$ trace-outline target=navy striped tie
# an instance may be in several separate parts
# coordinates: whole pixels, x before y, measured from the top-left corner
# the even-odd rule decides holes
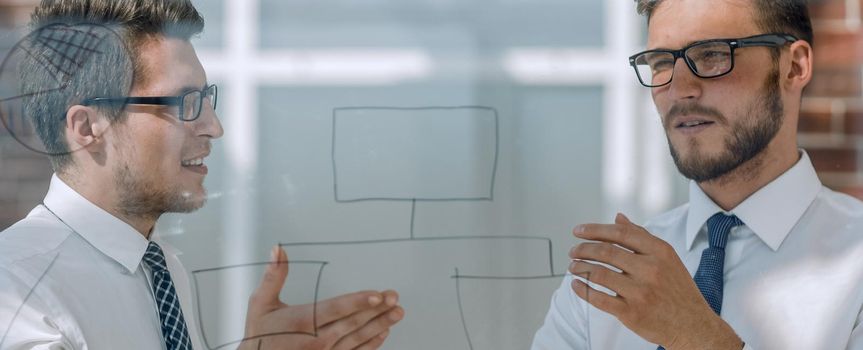
[[[694,281],[705,299],[716,314],[720,315],[723,296],[725,247],[727,243],[729,233],[732,228],[743,224],[743,222],[735,216],[717,213],[707,220],[709,247],[703,251],[699,266],[694,276]],[[664,350],[663,346],[659,346],[657,350]]]
[[[152,273],[154,294],[158,306],[162,333],[168,350],[192,350],[190,338],[173,282],[167,269],[166,262],[161,248],[155,242],[150,242],[147,250],[144,255],[143,260],[149,267]]]

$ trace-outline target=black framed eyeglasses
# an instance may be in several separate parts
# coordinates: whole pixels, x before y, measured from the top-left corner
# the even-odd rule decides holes
[[[701,78],[716,78],[730,73],[734,67],[734,51],[739,48],[758,46],[780,47],[788,43],[792,43],[798,40],[794,35],[779,33],[770,33],[735,39],[713,39],[695,42],[679,50],[673,50],[659,49],[643,51],[634,55],[629,58],[630,65],[634,68],[640,83],[646,87],[659,87],[669,84],[673,79],[674,66],[679,58],[683,58],[692,73]]]
[[[213,84],[198,90],[191,90],[177,96],[153,96],[139,97],[135,96],[117,97],[102,97],[88,98],[82,101],[81,104],[87,106],[98,104],[126,105],[128,104],[155,105],[178,106],[178,119],[187,122],[196,120],[200,115],[203,108],[203,103],[204,99],[208,100],[215,111],[218,97],[218,90],[217,85]]]

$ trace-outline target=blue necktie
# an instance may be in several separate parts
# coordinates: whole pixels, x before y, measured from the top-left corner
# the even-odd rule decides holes
[[[717,213],[707,220],[709,247],[703,251],[699,266],[694,276],[694,281],[705,299],[717,315],[720,314],[723,297],[723,288],[725,248],[728,238],[729,233],[732,228],[743,224],[743,222],[735,216],[731,216],[721,213]],[[659,346],[657,350],[664,350],[663,346]]]
[[[699,267],[694,276],[694,280],[699,289],[711,308],[715,311],[718,316],[721,312],[721,308],[723,297],[723,286],[724,268],[725,248],[728,238],[729,233],[732,228],[743,224],[742,221],[735,216],[731,216],[721,213],[717,213],[707,220],[709,247],[703,251]]]
[[[153,288],[161,322],[161,328],[168,350],[191,350],[192,348],[190,339],[187,328],[176,292],[168,270],[162,250],[156,243],[150,242],[147,250],[144,255],[143,260],[151,270],[153,278]]]

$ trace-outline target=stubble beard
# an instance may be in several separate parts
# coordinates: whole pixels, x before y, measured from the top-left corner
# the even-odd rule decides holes
[[[738,170],[744,172],[756,172],[758,167],[743,167],[742,165],[756,160],[759,155],[765,150],[781,128],[784,117],[784,111],[779,90],[779,68],[775,66],[766,79],[761,95],[757,101],[750,109],[747,115],[737,118],[737,122],[733,125],[730,134],[724,139],[724,151],[714,157],[709,157],[700,153],[701,144],[698,139],[692,138],[685,147],[689,147],[690,151],[685,157],[680,154],[666,133],[672,157],[680,173],[684,176],[699,183],[718,180]],[[698,106],[692,109],[705,109],[708,113],[720,116],[727,120],[719,111],[708,107]],[[751,178],[754,174],[741,174],[742,178]]]
[[[137,175],[130,169],[129,165],[124,163],[117,166],[114,171],[116,188],[120,190],[120,196],[117,208],[124,215],[131,217],[139,217],[157,219],[161,214],[170,212],[181,213],[193,212],[204,205],[206,198],[206,192],[199,198],[195,198],[195,194],[189,191],[178,188],[165,188],[163,184],[169,181],[149,181]]]

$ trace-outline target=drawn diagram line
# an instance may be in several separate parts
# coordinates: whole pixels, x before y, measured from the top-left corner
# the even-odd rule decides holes
[[[499,114],[495,108],[487,106],[473,105],[460,105],[458,106],[425,106],[405,107],[383,106],[361,106],[339,107],[334,108],[332,112],[332,133],[331,152],[333,176],[333,195],[336,203],[350,203],[366,201],[485,201],[493,201],[495,184],[499,158],[500,148]],[[338,113],[342,111],[362,110],[407,111],[450,110],[468,110],[466,109],[487,111],[491,113],[494,126],[494,151],[489,184],[489,191],[487,196],[453,197],[420,197],[412,196],[411,198],[382,196],[345,199],[339,197],[339,184],[336,141],[338,137]]]
[[[455,198],[438,198],[424,197],[408,198],[386,197],[373,197],[358,199],[339,199],[335,201],[338,203],[352,203],[372,201],[398,201],[407,202],[411,201],[434,202],[452,202],[457,201],[461,202],[480,201],[492,201],[492,197],[488,196],[489,197],[477,197]]]
[[[481,276],[459,275],[459,268],[455,268],[455,274],[450,277],[455,280],[457,304],[463,327],[468,344],[470,350],[474,349],[473,344],[468,327],[468,323],[465,316],[464,305],[461,294],[461,280],[511,280],[511,281],[559,278],[567,276],[566,274],[553,274],[542,276]],[[588,336],[587,344],[589,350],[590,348],[589,323],[590,314],[589,316],[590,307],[589,303],[585,303],[587,310],[585,311],[586,321],[585,327],[588,331]],[[588,281],[590,280],[590,273],[587,272],[574,275],[577,277],[583,278]],[[590,291],[588,288],[588,300],[590,297]]]
[[[508,239],[541,241],[546,242],[548,253],[549,275],[554,275],[553,242],[550,238],[545,237],[508,235],[498,236],[487,235],[467,236],[452,236],[430,237],[413,237],[413,233],[411,238],[400,238],[372,240],[339,241],[327,242],[323,241],[313,242],[280,243],[281,247],[316,246],[353,245],[396,243],[427,241],[465,240],[489,240]]]
[[[469,349],[473,350],[473,347],[470,335],[467,327],[467,323],[465,318],[464,313],[461,296],[459,278],[458,279],[459,272],[458,268],[455,268],[456,293],[459,312],[462,323],[463,328],[468,345]]]
[[[281,243],[280,245],[285,247],[292,246],[294,247],[299,246],[322,245],[344,245],[367,244],[394,243],[406,242],[427,241],[456,240],[490,239],[506,239],[529,240],[535,240],[547,242],[551,245],[551,239],[545,237],[527,236],[500,236],[483,235],[479,236],[453,236],[431,237],[420,237],[411,239],[403,238],[373,240],[357,241],[344,241],[322,242],[307,242]]]
[[[15,321],[19,315],[21,310],[34,292],[36,287],[40,284],[43,279],[51,269],[59,256],[59,254],[56,254],[51,261],[44,271],[37,280],[33,287],[30,289],[13,316],[6,331],[3,335],[2,339],[0,339],[0,348],[1,348],[7,337]]]
[[[314,291],[314,301],[312,306],[313,312],[313,332],[296,331],[274,332],[248,337],[218,345],[214,347],[210,344],[203,321],[203,314],[201,310],[200,303],[201,299],[198,276],[203,273],[212,272],[244,267],[259,266],[272,264],[274,262],[258,262],[232,265],[210,268],[194,270],[192,274],[195,286],[195,300],[197,317],[203,339],[206,347],[211,350],[221,349],[227,346],[243,343],[243,341],[259,339],[258,346],[262,338],[273,336],[284,335],[304,335],[314,337],[318,337],[317,308],[321,278],[324,267],[330,263],[325,261],[297,260],[299,261],[277,262],[277,264],[301,264],[306,265],[311,264],[315,264],[319,265],[318,274]]]
[[[567,274],[549,274],[551,275],[528,276],[490,276],[468,275],[454,275],[450,278],[461,279],[484,280],[530,280],[552,278],[556,278],[565,277]]]
[[[411,210],[410,227],[410,239],[414,239],[415,237],[414,232],[415,228],[415,224],[416,204],[416,199],[413,199],[412,202]]]
[[[76,66],[81,69],[94,54],[103,54],[98,48],[102,40],[113,34],[121,48],[128,52],[128,48],[113,29],[101,24],[82,22],[73,24],[53,23],[31,31],[13,45],[0,65],[0,72],[14,75],[15,64],[22,60],[32,61],[35,69],[42,69],[50,79],[58,83],[58,87],[45,89],[40,91],[21,93],[12,97],[0,97],[0,103],[60,91],[66,88],[76,72]],[[27,119],[23,109],[20,118],[16,119],[12,108],[2,108],[0,119],[11,136],[26,149],[45,155],[61,155],[70,154],[78,149],[71,149],[61,152],[54,152],[46,150],[40,141],[28,134]],[[134,81],[134,72],[130,71],[132,78],[129,82]],[[15,56],[16,50],[21,52]],[[19,120],[22,124],[18,125]]]

